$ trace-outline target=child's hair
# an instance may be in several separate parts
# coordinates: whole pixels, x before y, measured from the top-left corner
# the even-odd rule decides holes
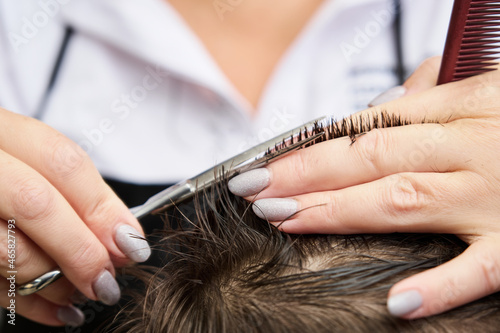
[[[170,219],[163,230],[164,236],[157,246],[166,259],[163,267],[149,269],[133,268],[131,273],[144,283],[145,290],[134,293],[133,300],[119,314],[117,332],[231,333],[236,332],[424,332],[498,332],[500,328],[500,294],[496,294],[445,313],[428,318],[408,321],[392,317],[386,309],[387,292],[393,284],[406,277],[441,264],[459,255],[468,246],[456,237],[449,235],[417,234],[365,235],[350,236],[332,235],[289,235],[255,216],[248,202],[229,193],[224,178],[207,192],[199,193],[192,204],[194,214],[180,213],[175,220]],[[438,301],[446,302],[451,296],[445,292]],[[358,131],[354,129],[347,134],[351,135]]]

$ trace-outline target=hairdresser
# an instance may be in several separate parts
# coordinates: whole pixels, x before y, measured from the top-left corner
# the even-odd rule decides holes
[[[456,234],[469,245],[468,249],[454,260],[406,279],[393,286],[389,293],[388,308],[392,314],[410,319],[434,315],[475,300],[500,290],[500,107],[500,70],[456,82],[435,87],[440,63],[439,57],[425,62],[403,85],[390,90],[373,101],[376,106],[358,114],[366,118],[384,112],[398,114],[404,119],[411,119],[417,125],[373,130],[357,138],[353,145],[348,138],[326,142],[298,152],[271,165],[266,169],[255,170],[234,178],[230,187],[235,193],[248,196],[265,187],[254,204],[255,212],[272,223],[290,217],[287,221],[279,225],[280,229],[292,233],[338,233],[342,234],[363,233],[421,232]]]
[[[117,267],[146,260],[150,252],[146,242],[140,238],[153,224],[142,219],[143,227],[127,210],[168,185],[191,176],[255,144],[321,115],[333,114],[337,119],[364,108],[372,97],[399,82],[425,58],[442,52],[452,1],[333,0],[275,1],[271,7],[267,1],[111,0],[38,0],[14,1],[0,0],[0,238],[1,276],[12,280],[0,279],[0,305],[4,308],[14,307],[16,326],[5,323],[6,331],[20,329],[22,317],[51,326],[89,324],[103,308],[100,303],[87,312],[71,305],[84,297],[109,305],[117,302],[121,294],[116,279]],[[374,187],[384,181],[368,182],[393,171],[390,165],[378,165],[380,155],[372,155],[373,168],[352,156],[371,142],[375,153],[386,146],[371,133],[349,149],[314,157],[316,177],[326,176],[336,182],[320,181],[332,188],[350,186],[361,180]],[[475,166],[481,149],[491,152],[493,141],[473,145],[465,122],[459,140],[448,133],[449,140],[436,146],[436,150],[452,142],[454,147],[432,152],[420,166],[441,171],[455,170],[453,152],[472,161],[464,166]],[[422,112],[435,112],[425,118],[450,121],[462,113],[445,114],[441,98],[420,106],[441,92],[447,93],[446,104],[458,103],[470,89],[441,88],[421,100],[410,97],[386,106],[390,110],[422,116]],[[484,206],[463,204],[458,207],[488,211],[487,201],[482,200],[484,178],[472,182],[469,190],[447,183],[447,200],[464,198],[471,192]],[[10,296],[10,291],[58,268],[65,276],[30,296]],[[402,136],[390,144],[383,161],[389,163],[397,147],[412,149],[412,136],[425,136],[425,126],[392,130]],[[355,220],[362,211],[372,217],[371,206],[383,220],[383,210],[374,204],[348,209],[352,204],[369,199],[363,190],[338,211]],[[456,207],[458,219],[446,209],[455,206],[444,200],[431,210],[436,220],[443,214],[454,222],[472,223]],[[15,273],[10,273],[7,253],[9,230],[15,231]],[[275,173],[266,196],[295,194],[282,186]],[[340,217],[325,213],[331,222],[320,231],[339,232],[371,231],[363,228],[341,229],[332,222]],[[333,173],[322,174],[319,169],[327,161],[337,162]],[[393,222],[414,211],[411,206],[392,213]],[[429,230],[408,219],[407,230]],[[455,232],[442,219],[443,231]],[[422,297],[438,295],[430,289]],[[43,332],[41,327],[23,330]],[[423,208],[418,215],[426,221]],[[421,315],[431,314],[426,306]],[[428,125],[449,130],[448,126]],[[467,233],[475,236],[478,228]],[[480,137],[488,133],[486,125]],[[489,200],[496,198],[492,189]],[[401,94],[401,87],[392,93]]]

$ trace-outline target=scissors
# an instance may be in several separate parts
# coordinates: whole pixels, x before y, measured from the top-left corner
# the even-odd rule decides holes
[[[317,125],[327,118],[325,117],[320,117],[279,135],[247,150],[207,170],[192,178],[180,182],[152,196],[143,204],[130,209],[136,218],[139,219],[149,214],[156,214],[166,210],[191,197],[198,191],[205,189],[212,185],[218,178],[225,177],[229,178],[240,173],[264,166],[284,156],[289,153],[299,149],[312,142],[316,139],[324,135],[324,130],[314,134],[310,134]]]
[[[136,218],[139,219],[151,213],[156,214],[176,205],[181,202],[194,196],[196,192],[207,188],[213,184],[222,176],[228,178],[243,172],[264,166],[288,154],[301,148],[319,138],[325,134],[325,130],[316,130],[323,127],[317,126],[323,121],[327,119],[326,117],[321,117],[306,123],[249,149],[211,168],[192,178],[185,180],[170,187],[152,196],[142,205],[134,207],[130,209]],[[30,295],[44,288],[63,276],[61,269],[56,269],[45,274],[32,281],[20,286],[17,291],[21,296]]]

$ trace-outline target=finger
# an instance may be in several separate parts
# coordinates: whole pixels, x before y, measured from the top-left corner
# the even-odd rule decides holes
[[[497,70],[458,81],[434,87],[433,88],[413,93],[387,103],[359,112],[356,116],[362,115],[367,116],[386,112],[390,114],[398,114],[404,119],[417,123],[424,121],[429,121],[445,123],[460,119],[472,118],[473,119],[490,117],[491,116],[498,116],[498,111],[500,104],[498,97],[500,85],[500,72]],[[416,86],[415,90],[421,89]]]
[[[264,197],[306,193],[316,189],[305,184],[302,179],[309,180],[307,174],[317,174],[317,181],[326,185],[335,183],[333,189],[364,182],[375,174],[373,170],[363,170],[363,165],[377,168],[378,164],[392,167],[392,172],[407,171],[430,171],[420,167],[436,164],[436,171],[448,171],[445,163],[450,163],[450,169],[454,167],[451,163],[464,164],[470,157],[465,158],[463,151],[474,151],[478,150],[470,145],[470,140],[464,140],[469,133],[465,133],[466,129],[480,131],[482,126],[491,126],[491,117],[497,117],[500,109],[500,72],[495,71],[437,87],[421,93],[405,97],[396,101],[358,113],[354,117],[372,117],[383,112],[401,115],[402,119],[412,120],[416,124],[423,121],[448,123],[444,125],[430,124],[411,125],[402,127],[373,130],[357,138],[356,142],[350,146],[350,139],[340,138],[316,145],[290,155],[269,165],[270,174],[263,170],[247,172],[232,179],[229,184],[229,188],[235,195],[246,196],[253,195],[267,187],[259,196]],[[354,153],[348,163],[344,163],[352,151],[365,152],[364,159],[357,160]],[[390,174],[389,169],[380,168],[380,176]],[[423,155],[423,163],[409,161]],[[404,152],[410,163],[401,163]],[[452,144],[452,140],[461,140],[460,144]],[[290,192],[290,187],[303,188]],[[438,126],[442,126],[433,132],[425,129],[434,129]],[[328,171],[324,166],[333,166]],[[484,118],[482,124],[477,118]],[[458,152],[458,147],[462,148],[462,153]],[[475,124],[470,125],[471,118]],[[427,146],[431,147],[429,154]]]
[[[290,233],[330,233],[345,234],[370,233],[415,232],[448,233],[477,235],[481,230],[467,222],[472,218],[481,217],[485,220],[492,217],[482,216],[483,207],[478,205],[466,213],[456,207],[470,207],[475,194],[474,186],[486,182],[479,176],[475,176],[468,172],[455,172],[446,174],[424,173],[406,173],[388,176],[376,181],[336,191],[319,192],[282,199],[267,199],[257,200],[254,204],[254,211],[260,217],[269,221],[274,221],[284,231]]]
[[[0,109],[0,124],[10,124],[0,131],[0,149],[29,165],[47,179],[64,197],[82,219],[106,247],[110,253],[113,261],[118,265],[124,265],[129,258],[137,262],[145,261],[151,252],[147,243],[134,236],[144,236],[141,226],[128,209],[105,183],[88,156],[78,145],[39,121],[8,112]],[[19,133],[30,133],[30,135],[19,135]]]
[[[384,92],[373,99],[367,106],[371,107],[384,104],[402,97],[423,91],[436,86],[440,63],[441,61],[441,56],[436,56],[425,60],[415,71],[402,86],[396,86]]]
[[[407,80],[404,84],[407,90],[406,95],[409,95],[421,92],[436,86],[442,57],[440,56],[436,56],[427,59],[423,62]]]
[[[41,249],[28,238],[24,234],[20,229],[13,228],[7,229],[7,222],[0,219],[0,249],[5,249],[0,252],[0,275],[6,278],[12,276],[11,272],[15,272],[16,283],[21,285],[31,281],[45,273],[57,267],[57,264],[46,255],[42,249]],[[67,305],[76,288],[65,278],[62,278],[37,293],[40,296],[56,304],[63,305]]]
[[[4,220],[12,218],[16,220],[16,228],[18,228],[58,264],[68,279],[84,294],[91,299],[98,299],[107,304],[113,304],[117,302],[120,295],[118,286],[112,275],[114,269],[106,249],[53,186],[31,168],[1,151],[0,153],[0,215]]]
[[[16,315],[21,315],[36,322],[51,326],[60,326],[64,325],[79,326],[83,324],[85,319],[81,310],[69,304],[62,306],[50,302],[36,294],[25,296],[14,295],[10,293],[11,287],[7,281],[0,281],[0,306],[6,309],[5,321],[15,320],[11,323],[15,324]]]
[[[441,313],[491,294],[500,290],[500,242],[496,239],[489,238],[475,242],[463,253],[454,259],[442,265],[406,279],[393,286],[389,293],[388,309],[393,315],[410,319],[419,318]]]
[[[361,136],[351,146],[349,138],[341,138],[321,143],[296,152],[267,166],[268,171],[264,170],[245,173],[234,178],[229,183],[229,187],[232,192],[238,195],[248,196],[258,192],[267,186],[267,188],[258,194],[257,198],[288,196],[317,191],[334,190],[367,182],[392,174],[400,172],[447,172],[461,169],[470,157],[466,159],[456,143],[461,139],[462,134],[450,125],[444,127],[437,124],[422,124],[371,131]]]

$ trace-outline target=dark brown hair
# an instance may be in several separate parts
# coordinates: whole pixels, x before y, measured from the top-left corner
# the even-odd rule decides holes
[[[417,234],[365,235],[348,236],[334,235],[289,235],[256,217],[245,200],[234,196],[227,191],[226,180],[222,180],[210,190],[199,194],[190,207],[195,210],[179,213],[175,219],[170,218],[163,231],[163,238],[155,249],[163,252],[166,259],[164,267],[148,269],[134,268],[131,273],[143,282],[145,289],[134,294],[133,300],[118,316],[119,327],[115,332],[166,332],[183,333],[284,332],[456,332],[461,331],[498,332],[500,325],[500,295],[496,294],[437,316],[409,321],[391,317],[386,308],[387,292],[394,283],[406,277],[441,264],[459,255],[468,246],[455,236],[447,235]],[[172,223],[181,227],[172,228]]]
[[[466,245],[456,237],[448,235],[408,234],[343,236],[335,235],[288,235],[254,216],[245,201],[228,193],[227,187],[218,185],[212,192],[197,200],[196,207],[197,218],[193,221],[183,220],[181,229],[166,228],[159,248],[169,260],[154,272],[138,269],[134,274],[142,279],[147,287],[145,293],[137,293],[133,301],[121,314],[121,328],[116,332],[208,332],[212,333],[239,332],[450,332],[476,330],[483,332],[497,332],[500,326],[500,298],[498,294],[434,317],[410,321],[393,318],[386,310],[386,296],[391,285],[405,277],[438,265],[455,257],[465,249]]]

